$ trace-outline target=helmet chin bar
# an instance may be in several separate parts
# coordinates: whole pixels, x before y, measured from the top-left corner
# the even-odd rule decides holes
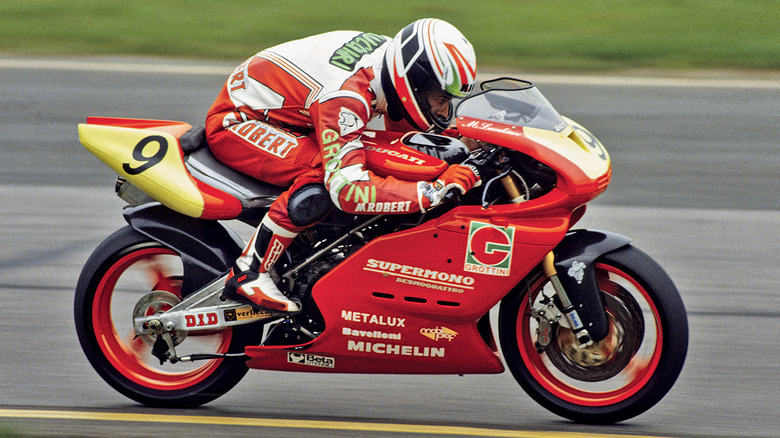
[[[452,108],[450,108],[449,115],[445,120],[433,114],[430,115],[432,122],[429,129],[424,132],[439,134],[449,128],[452,117]]]
[[[454,107],[452,102],[455,97],[440,88],[438,82],[429,78],[424,84],[422,89],[415,89],[414,94],[420,111],[430,127],[426,131],[431,132],[440,133],[448,128],[452,120],[454,112]],[[430,95],[437,92],[449,97],[446,117],[442,117],[432,108],[431,104]]]
[[[391,79],[388,66],[385,60],[381,74],[381,83],[387,102],[387,114],[390,119],[394,121],[399,121],[404,119],[411,125],[421,131],[428,132],[442,132],[448,128],[454,113],[454,108],[451,101],[448,114],[446,119],[436,116],[431,110],[427,97],[430,92],[438,90],[442,91],[436,82],[426,77],[425,90],[420,97],[419,87],[414,90],[414,94],[417,106],[420,110],[427,126],[420,126],[409,113],[405,106],[401,100]]]
[[[452,101],[449,102],[447,115],[444,119],[432,111],[426,95],[423,99],[424,101],[422,108],[423,114],[430,123],[430,127],[426,132],[441,133],[449,127],[452,120],[454,111]]]

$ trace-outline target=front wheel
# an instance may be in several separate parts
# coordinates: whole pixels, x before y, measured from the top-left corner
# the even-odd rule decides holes
[[[139,233],[129,226],[119,230],[105,240],[93,253],[85,265],[77,283],[74,306],[76,328],[82,348],[93,367],[103,379],[119,392],[132,399],[147,405],[171,407],[192,407],[208,402],[222,395],[238,383],[249,369],[241,359],[214,359],[188,363],[162,364],[152,354],[153,336],[136,337],[133,328],[133,316],[150,315],[166,311],[181,300],[181,283],[184,273],[181,257],[169,248]],[[175,332],[174,336],[177,354],[183,355],[195,353],[239,353],[262,332],[257,327],[247,326],[211,332]]]
[[[555,294],[550,283],[541,273],[535,276],[501,302],[499,331],[502,348],[507,364],[516,380],[531,397],[547,409],[561,416],[581,423],[604,424],[619,422],[640,414],[653,406],[670,390],[680,373],[687,353],[688,337],[687,317],[678,291],[664,270],[646,254],[630,245],[599,257],[595,265],[598,282],[611,328],[605,339],[590,347],[580,350],[570,330],[556,324],[551,327],[551,343],[540,353],[537,348],[540,326],[530,310],[539,307]]]

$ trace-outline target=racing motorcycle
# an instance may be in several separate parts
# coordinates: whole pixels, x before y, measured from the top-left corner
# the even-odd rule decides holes
[[[78,280],[75,296],[75,322],[81,346],[94,369],[112,387],[133,400],[150,406],[189,407],[206,403],[229,391],[251,369],[322,373],[459,374],[502,373],[507,366],[518,383],[537,402],[558,415],[582,423],[614,423],[634,417],[652,407],[670,390],[682,369],[688,345],[687,317],[680,295],[666,272],[627,238],[612,232],[572,228],[585,212],[586,204],[605,190],[611,178],[611,159],[602,144],[585,127],[560,115],[531,82],[501,77],[481,84],[481,89],[459,103],[455,116],[459,137],[420,133],[402,135],[368,130],[363,136],[368,168],[377,174],[415,181],[435,179],[449,164],[467,162],[480,170],[483,184],[424,213],[411,213],[395,203],[369,203],[370,193],[354,193],[372,207],[361,216],[337,211],[298,236],[277,263],[272,274],[283,292],[304,304],[299,314],[285,314],[258,308],[227,298],[222,291],[228,271],[246,244],[235,229],[242,224],[256,226],[283,188],[257,181],[222,165],[211,155],[202,129],[183,122],[92,117],[78,127],[81,143],[119,175],[115,190],[128,204],[122,212],[128,224],[104,240],[89,257]],[[491,309],[498,304],[498,322],[491,322]]]

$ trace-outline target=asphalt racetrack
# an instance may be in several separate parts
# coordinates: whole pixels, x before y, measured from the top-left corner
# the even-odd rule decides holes
[[[689,79],[621,77],[522,75],[536,82],[559,111],[588,127],[610,151],[615,172],[610,188],[591,205],[580,226],[609,230],[633,237],[634,244],[657,259],[677,283],[688,310],[691,336],[687,362],[676,385],[661,402],[645,414],[613,427],[581,426],[555,417],[525,395],[509,374],[456,376],[383,376],[325,375],[253,371],[227,395],[201,408],[190,410],[151,409],[138,405],[111,389],[92,369],[78,346],[72,315],[73,290],[83,262],[100,241],[125,223],[119,213],[124,203],[113,195],[113,172],[80,146],[75,126],[91,115],[181,120],[198,125],[233,66],[138,59],[44,60],[0,57],[0,393],[0,431],[16,431],[38,436],[136,437],[247,436],[510,436],[529,437],[664,436],[687,437],[780,437],[778,337],[780,333],[780,159],[778,117],[780,113],[780,78],[726,76]]]

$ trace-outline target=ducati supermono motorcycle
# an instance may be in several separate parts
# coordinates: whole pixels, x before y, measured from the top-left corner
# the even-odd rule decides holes
[[[242,222],[255,227],[283,188],[260,182],[224,166],[211,155],[202,128],[175,121],[91,117],[78,127],[81,144],[119,174],[115,190],[128,204],[122,212],[128,224],[104,240],[88,259],[78,280],[75,297],[75,322],[81,346],[96,372],[117,391],[138,402],[152,406],[185,407],[206,403],[229,391],[251,369],[323,373],[442,374],[501,374],[506,367],[531,398],[556,414],[582,423],[613,423],[636,416],[653,406],[671,389],[683,366],[688,344],[687,316],[677,289],[662,267],[623,236],[607,231],[574,228],[590,201],[605,190],[611,178],[611,159],[602,144],[586,128],[559,114],[532,83],[503,77],[482,83],[481,90],[459,103],[455,117],[459,134],[477,145],[471,150],[452,136],[366,131],[362,138],[370,171],[412,181],[434,180],[449,164],[467,162],[479,169],[483,183],[464,195],[457,194],[425,213],[402,213],[405,206],[368,203],[371,193],[354,193],[374,209],[362,216],[337,211],[298,236],[276,264],[272,274],[282,292],[304,304],[299,314],[284,314],[253,307],[224,296],[223,287],[229,269],[246,244],[234,227]],[[491,309],[499,304],[497,321],[491,321]]]

